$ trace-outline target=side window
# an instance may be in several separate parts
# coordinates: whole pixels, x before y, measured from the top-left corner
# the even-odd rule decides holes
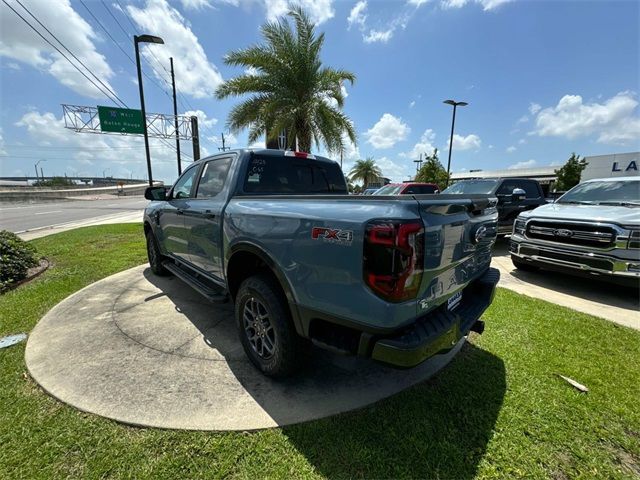
[[[421,193],[417,190],[419,189],[415,186],[410,186],[402,193],[405,194],[416,194]]]
[[[203,169],[196,195],[197,198],[207,198],[214,197],[222,191],[227,175],[231,161],[231,158],[222,158],[224,159],[213,160],[206,163]]]
[[[497,195],[510,195],[512,194],[514,189],[517,188],[522,188],[519,184],[518,182],[505,180],[496,192]]]
[[[538,187],[535,182],[531,181],[524,181],[523,180],[521,189],[525,190],[526,196],[526,198],[538,198],[540,197],[540,193]]]
[[[176,199],[190,198],[193,184],[196,174],[198,170],[198,166],[194,166],[189,169],[183,173],[174,186],[172,196],[175,200]]]

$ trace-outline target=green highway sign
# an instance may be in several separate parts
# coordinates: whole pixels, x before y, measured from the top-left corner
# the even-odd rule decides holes
[[[142,118],[142,114],[140,110],[101,106],[97,106],[100,123],[101,131],[106,132],[112,132],[138,134],[144,134],[144,127]]]

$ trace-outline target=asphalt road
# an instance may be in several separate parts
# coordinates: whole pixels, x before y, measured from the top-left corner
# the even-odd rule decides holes
[[[130,214],[140,211],[140,219],[142,219],[142,211],[149,202],[140,196],[118,197],[108,198],[66,201],[56,201],[36,203],[0,203],[0,230],[7,230],[17,233],[38,229],[57,226],[87,220],[92,220]]]

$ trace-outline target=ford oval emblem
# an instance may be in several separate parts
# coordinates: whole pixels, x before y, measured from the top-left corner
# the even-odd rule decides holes
[[[486,237],[487,229],[483,224],[482,226],[478,227],[475,233],[474,238],[475,243],[477,243],[481,240]]]
[[[564,229],[557,229],[553,231],[553,232],[555,236],[563,237],[565,238],[572,237],[574,233],[572,230]]]

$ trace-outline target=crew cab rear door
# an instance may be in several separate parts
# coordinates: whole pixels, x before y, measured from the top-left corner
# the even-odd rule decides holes
[[[420,205],[420,212],[424,227],[424,270],[420,289],[418,295],[418,310],[430,309],[442,303],[471,281],[478,277],[489,267],[491,259],[491,249],[497,234],[497,198],[480,195],[462,195],[442,194],[440,195],[419,195],[414,197]]]
[[[193,197],[187,200],[183,213],[185,228],[188,233],[187,241],[188,261],[208,274],[222,281],[222,223],[223,211],[227,201],[226,180],[233,157],[217,157],[206,162],[202,167]]]

